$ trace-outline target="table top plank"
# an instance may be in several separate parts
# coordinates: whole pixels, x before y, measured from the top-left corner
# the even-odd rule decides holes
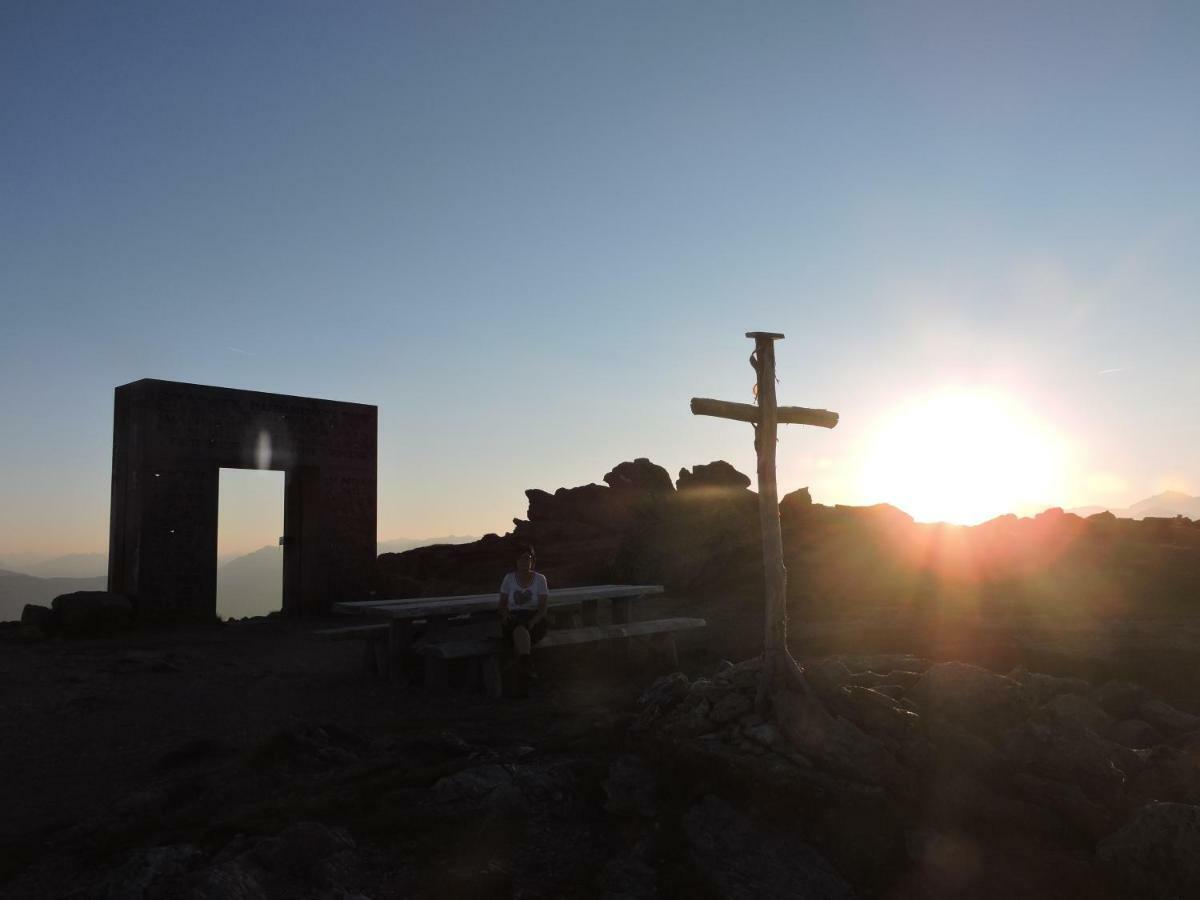
[[[482,594],[387,600],[344,602],[334,604],[333,609],[339,613],[388,619],[413,619],[456,615],[469,612],[489,611],[496,608],[499,591]],[[550,589],[547,605],[551,608],[560,608],[594,600],[630,598],[663,593],[664,589],[662,585],[600,585],[579,587]]]

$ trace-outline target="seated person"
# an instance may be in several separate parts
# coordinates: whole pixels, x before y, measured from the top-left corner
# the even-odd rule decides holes
[[[516,655],[517,691],[520,696],[527,694],[529,681],[533,676],[530,655],[532,646],[543,638],[547,632],[548,586],[545,576],[534,571],[535,553],[531,546],[518,547],[515,570],[505,575],[500,588],[498,612],[505,641],[510,642]]]

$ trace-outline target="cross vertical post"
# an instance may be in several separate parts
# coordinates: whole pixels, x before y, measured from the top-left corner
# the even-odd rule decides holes
[[[801,674],[787,647],[787,574],[783,559],[776,467],[777,424],[806,424],[833,429],[838,423],[840,415],[826,410],[795,407],[777,407],[774,342],[784,338],[784,334],[765,332],[749,332],[745,335],[755,341],[755,350],[750,359],[757,376],[756,394],[757,406],[694,397],[690,406],[694,414],[707,415],[751,423],[754,427],[765,583],[765,622],[763,662],[757,700],[759,711],[765,710],[772,688],[781,683],[801,685]]]
[[[765,619],[763,676],[760,681],[757,703],[761,709],[765,704],[766,690],[780,668],[781,656],[787,656],[787,573],[783,557],[776,470],[777,426],[776,373],[774,343],[783,335],[755,332],[746,335],[754,338],[756,346],[753,358],[757,376],[757,398],[760,416],[756,429],[757,472],[765,583]]]

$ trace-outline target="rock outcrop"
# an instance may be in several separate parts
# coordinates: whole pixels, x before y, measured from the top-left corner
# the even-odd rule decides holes
[[[664,771],[679,770],[729,786],[726,802],[764,795],[805,810],[804,840],[831,856],[843,873],[866,874],[865,886],[873,890],[894,889],[898,871],[952,865],[938,854],[969,851],[970,868],[925,872],[930,879],[958,878],[967,895],[990,879],[1017,878],[1022,866],[1051,860],[1084,881],[1071,891],[1093,884],[1098,897],[1105,881],[1116,881],[1130,898],[1200,896],[1200,756],[1174,745],[1130,749],[1109,737],[1117,723],[1103,705],[1127,712],[1130,704],[1113,698],[1137,696],[1136,710],[1153,709],[1160,722],[1179,729],[1193,724],[1188,716],[1134,685],[1090,687],[1087,682],[1019,671],[1008,677],[968,664],[907,660],[904,670],[891,670],[892,658],[821,658],[805,663],[807,690],[776,690],[766,717],[753,709],[759,660],[724,666],[710,677],[689,681],[678,673],[657,680],[641,695],[634,731],[646,753],[658,759]],[[844,842],[845,833],[874,835],[870,851],[856,851]],[[1004,846],[1015,858],[989,861],[985,847]],[[1080,846],[1094,849],[1093,862],[1080,871],[1077,855]],[[1190,731],[1176,742],[1200,750],[1200,731]]]
[[[751,482],[750,478],[738,471],[727,462],[719,460],[705,465],[695,465],[691,471],[685,468],[681,469],[675,485],[680,492],[689,491],[706,491],[711,492],[749,490]]]
[[[23,607],[18,633],[24,640],[37,640],[52,635],[79,637],[116,634],[129,628],[134,623],[134,605],[128,596],[104,591],[75,591],[56,596],[49,607],[29,603]]]
[[[532,543],[538,553],[538,566],[553,586],[622,582],[665,583],[673,588],[703,592],[722,590],[733,578],[755,578],[758,559],[756,495],[748,490],[750,479],[722,460],[681,471],[678,492],[665,469],[644,458],[619,464],[603,476],[604,483],[557,489],[552,493],[538,489],[527,490],[528,508],[525,519],[515,519],[513,531],[503,536],[489,535],[472,544],[428,547],[379,557],[375,590],[395,597],[494,590],[502,573],[512,566],[517,545]]]
[[[1035,615],[1048,601],[1057,615],[1083,613],[1101,620],[1151,608],[1178,610],[1200,576],[1200,523],[1182,519],[1143,522],[1105,517],[1086,519],[1054,509],[1029,519],[1006,515],[974,527],[915,523],[909,515],[891,505],[829,507],[814,503],[806,487],[787,494],[779,503],[790,601],[815,616],[841,616],[852,610],[903,605],[925,616],[943,608],[1011,618]],[[552,587],[625,580],[662,583],[672,590],[711,594],[746,593],[746,586],[762,583],[757,502],[750,477],[721,460],[682,469],[674,485],[666,470],[644,457],[618,464],[599,483],[555,490],[529,489],[527,514],[505,536],[489,535],[476,543],[424,548],[378,558],[375,591],[394,597],[493,590],[519,542],[533,543]],[[1100,704],[1117,721],[1139,718],[1158,729],[1162,723]]]

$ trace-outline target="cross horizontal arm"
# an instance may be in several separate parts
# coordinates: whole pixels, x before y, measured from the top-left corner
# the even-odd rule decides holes
[[[705,398],[692,398],[691,403],[692,414],[724,418],[751,423],[759,422],[760,408],[755,405],[722,401]],[[839,423],[839,414],[827,410],[785,406],[777,408],[777,421],[781,424],[799,424],[829,428],[833,428]]]

